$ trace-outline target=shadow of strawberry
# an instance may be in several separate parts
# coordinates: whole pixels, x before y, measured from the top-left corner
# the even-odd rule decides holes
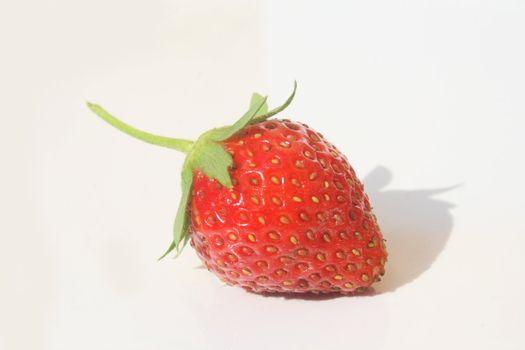
[[[391,182],[392,176],[391,171],[385,167],[379,166],[366,176],[363,182],[374,208],[373,210],[377,217],[385,239],[389,256],[383,281],[374,286],[374,290],[378,293],[393,291],[402,286],[411,282],[431,267],[433,263],[445,247],[453,227],[453,218],[450,211],[455,205],[443,200],[434,198],[434,196],[455,189],[458,185],[443,188],[412,190],[387,190],[383,189]]]

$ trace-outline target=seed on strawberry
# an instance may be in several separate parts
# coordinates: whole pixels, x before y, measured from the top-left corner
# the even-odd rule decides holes
[[[175,149],[187,153],[182,172],[182,199],[175,221],[173,241],[165,255],[176,248],[177,256],[188,241],[207,268],[225,282],[254,292],[321,293],[333,292],[351,294],[363,291],[383,275],[387,255],[382,235],[362,185],[345,156],[320,134],[304,124],[288,120],[268,119],[289,105],[295,94],[295,90],[284,105],[268,112],[266,98],[254,93],[248,112],[233,125],[207,131],[195,141],[176,139],[149,134],[125,124],[95,104],[87,104],[95,113],[112,125],[130,135],[150,143]]]

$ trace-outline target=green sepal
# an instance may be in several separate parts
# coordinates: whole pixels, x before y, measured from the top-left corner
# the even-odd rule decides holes
[[[294,87],[292,93],[288,98],[283,105],[279,106],[268,112],[261,115],[258,115],[252,119],[251,123],[254,123],[261,122],[279,113],[289,106],[293,100],[294,99],[297,87],[297,81],[294,81]]]
[[[173,228],[173,240],[167,250],[159,259],[160,260],[176,248],[176,257],[180,255],[189,238],[189,233],[188,231],[191,218],[189,213],[189,209],[193,180],[193,171],[191,165],[185,160],[181,176],[181,185],[182,193]]]
[[[202,142],[198,142],[194,151],[188,157],[189,160],[193,169],[197,169],[203,172],[211,179],[215,179],[224,186],[230,188],[232,187],[232,182],[228,170],[233,162],[231,155],[226,151],[222,145],[213,141],[206,141]]]
[[[266,114],[268,111],[268,106],[266,102],[265,97],[258,93],[253,93],[252,96],[250,103],[250,108],[255,105],[259,105],[261,101],[265,100],[264,101],[264,103],[262,106],[259,110],[254,117],[258,117],[257,116]]]
[[[267,97],[263,97],[261,100],[257,98],[253,105],[251,104],[249,109],[240,119],[236,121],[233,125],[220,128],[214,129],[209,132],[209,138],[214,141],[224,141],[230,138],[234,135],[241,130],[251,122],[253,118],[257,116],[259,111],[265,107],[266,103]]]

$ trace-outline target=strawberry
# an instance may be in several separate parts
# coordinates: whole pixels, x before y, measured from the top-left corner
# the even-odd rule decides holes
[[[168,250],[161,258],[176,248],[178,256],[188,240],[207,268],[225,282],[254,292],[315,293],[337,292],[347,294],[363,291],[383,275],[387,255],[383,238],[363,186],[344,155],[321,135],[304,124],[282,119],[268,119],[288,107],[295,94],[295,86],[292,94],[283,105],[271,111],[267,109],[266,98],[254,93],[248,112],[233,125],[210,130],[201,135],[196,142],[153,135],[134,128],[115,118],[98,105],[87,104],[93,111],[107,122],[130,135],[147,142],[179,150],[187,154],[182,171],[182,197],[174,227],[174,239]]]

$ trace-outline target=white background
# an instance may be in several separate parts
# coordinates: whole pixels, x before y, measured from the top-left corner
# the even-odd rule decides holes
[[[264,1],[0,0],[0,175],[0,349],[396,349],[525,349],[524,221],[523,160],[525,121],[525,4],[522,0],[464,1]],[[309,123],[344,151],[366,185],[387,240],[390,256],[384,281],[377,285],[373,296],[314,299],[257,296],[223,285],[202,267],[191,248],[176,260],[155,261],[168,245],[179,195],[180,154],[130,139],[101,122],[83,105],[86,100],[98,102],[123,119],[143,129],[168,136],[194,138],[211,127],[230,123],[245,111],[252,90],[269,94],[274,106],[289,94],[294,78],[300,82],[295,102],[283,116]]]

